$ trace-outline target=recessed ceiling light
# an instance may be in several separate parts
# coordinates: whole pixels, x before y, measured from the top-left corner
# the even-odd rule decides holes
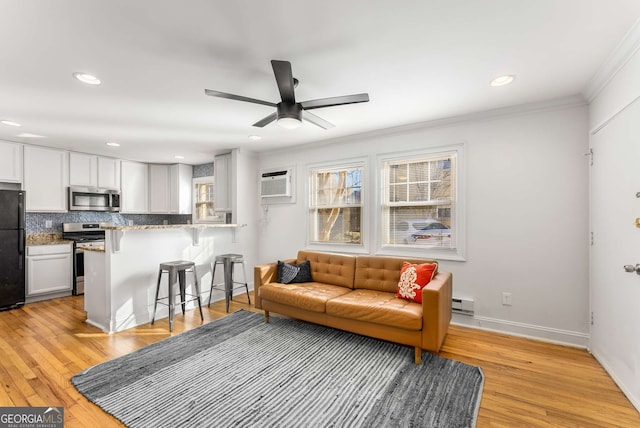
[[[17,135],[17,137],[28,138],[45,138],[44,136],[36,134],[28,133],[21,133]]]
[[[262,138],[261,136],[255,135],[249,135],[248,138],[252,140],[261,140]]]
[[[20,127],[22,125],[18,123],[10,120],[1,120],[0,123],[1,123],[8,126]]]
[[[184,156],[179,155],[175,155],[175,158],[178,159],[184,159]]]
[[[76,72],[72,74],[76,79],[84,83],[86,83],[92,85],[97,85],[101,84],[101,80],[95,76],[90,74],[80,72]]]
[[[491,81],[491,86],[495,86],[494,87],[507,85],[513,82],[515,78],[515,75],[505,75],[497,77]]]
[[[108,146],[115,147],[119,147],[120,145],[119,143],[113,142],[106,142],[108,143],[104,143]]]

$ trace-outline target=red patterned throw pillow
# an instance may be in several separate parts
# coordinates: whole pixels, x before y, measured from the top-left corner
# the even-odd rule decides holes
[[[432,279],[437,269],[437,263],[413,264],[404,261],[398,285],[397,297],[415,302],[422,303],[422,290]]]

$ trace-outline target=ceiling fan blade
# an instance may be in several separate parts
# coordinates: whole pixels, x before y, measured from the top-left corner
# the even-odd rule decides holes
[[[259,127],[263,127],[277,119],[277,113],[275,112],[271,114],[260,120],[252,125],[252,126]]]
[[[332,123],[312,113],[308,112],[303,112],[302,115],[303,120],[305,120],[309,122],[326,130],[334,127],[336,126]]]
[[[205,89],[205,94],[211,96],[247,102],[264,105],[272,107],[276,107],[276,104],[271,102],[256,99],[228,93],[207,89]]]
[[[288,103],[295,104],[294,86],[295,88],[290,61],[271,60],[271,62],[274,73],[281,98],[284,103]]]
[[[303,109],[306,110],[341,105],[366,102],[370,101],[367,93],[361,93],[352,95],[342,96],[320,99],[305,101],[300,103]]]

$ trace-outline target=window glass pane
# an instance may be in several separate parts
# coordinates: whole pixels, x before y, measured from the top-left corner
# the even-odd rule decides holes
[[[311,194],[316,196],[310,200],[310,242],[343,243],[361,243],[361,213],[362,193],[362,180],[363,166],[357,165],[348,167],[320,169],[311,170],[311,181],[312,185]]]
[[[317,234],[315,242],[350,243],[361,244],[361,235],[360,231],[361,219],[361,208],[323,208],[315,211],[317,223]]]
[[[453,235],[451,228],[450,218],[438,217],[438,213],[444,208],[437,206],[414,206],[410,207],[392,207],[390,210],[389,221],[389,244],[424,245],[434,247],[443,247],[450,248]]]

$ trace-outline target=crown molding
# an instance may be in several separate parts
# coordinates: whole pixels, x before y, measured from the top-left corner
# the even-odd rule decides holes
[[[582,95],[575,95],[543,101],[499,108],[450,117],[396,126],[342,136],[324,140],[313,141],[295,146],[275,149],[259,153],[264,154],[290,153],[308,150],[311,145],[315,147],[349,143],[369,138],[409,133],[422,130],[442,128],[462,123],[468,123],[505,118],[540,112],[559,110],[588,105]]]
[[[638,19],[626,34],[623,39],[591,78],[582,92],[585,99],[590,103],[594,100],[624,66],[636,53],[640,48],[640,19]]]

